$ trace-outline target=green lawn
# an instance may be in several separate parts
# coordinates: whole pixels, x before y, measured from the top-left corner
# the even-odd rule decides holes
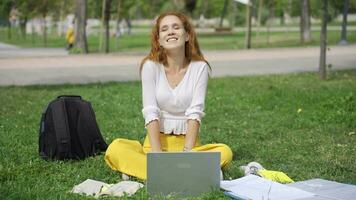
[[[269,35],[269,42],[266,32],[262,32],[257,36],[255,32],[252,32],[252,48],[290,47],[305,46],[319,46],[320,34],[317,30],[312,33],[312,41],[303,45],[300,44],[300,36],[299,32],[271,32]],[[232,33],[230,34],[199,34],[198,37],[201,48],[205,50],[239,49],[243,49],[245,39],[244,33]],[[137,33],[130,35],[125,35],[119,38],[111,37],[110,44],[110,52],[147,52],[150,46],[149,33]],[[44,47],[43,37],[36,35],[33,36],[29,35],[25,38],[21,37],[15,29],[11,40],[7,36],[7,30],[4,28],[0,28],[0,42],[18,45],[24,47]],[[56,34],[49,34],[48,39],[48,47],[65,48],[65,39],[60,37]],[[99,52],[99,38],[96,36],[89,36],[88,40],[89,52]],[[340,31],[328,31],[328,45],[334,45],[338,43],[340,39]],[[356,31],[348,31],[348,41],[351,43],[356,43]],[[261,31],[266,29],[261,27]]]
[[[300,181],[315,178],[320,178],[347,183],[356,184],[356,70],[332,72],[327,81],[320,81],[316,73],[242,77],[214,78],[210,80],[208,90],[206,105],[206,116],[203,121],[200,136],[202,143],[222,142],[230,146],[234,153],[233,162],[224,173],[225,179],[235,179],[242,175],[238,167],[252,161],[260,162],[266,169],[283,171],[296,181]],[[142,142],[145,136],[144,122],[141,113],[141,91],[139,82],[113,83],[100,84],[14,87],[0,87],[0,199],[87,199],[89,198],[69,193],[72,187],[89,178],[110,183],[120,182],[120,174],[107,168],[102,155],[89,158],[83,161],[48,162],[40,159],[38,155],[38,131],[41,112],[50,100],[61,94],[77,94],[92,102],[102,134],[108,143],[119,137],[136,139]],[[218,191],[202,196],[197,199],[230,199]],[[147,199],[147,192],[143,188],[130,199]]]

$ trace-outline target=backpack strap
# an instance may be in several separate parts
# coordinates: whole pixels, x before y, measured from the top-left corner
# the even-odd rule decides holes
[[[65,99],[63,98],[57,99],[59,100],[53,102],[53,106],[52,115],[54,123],[54,129],[56,133],[57,141],[57,153],[58,159],[61,159],[70,158],[71,145],[71,141],[67,116],[66,108],[65,103]]]

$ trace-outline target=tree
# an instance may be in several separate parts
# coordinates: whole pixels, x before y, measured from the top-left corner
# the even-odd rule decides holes
[[[51,15],[57,11],[59,7],[59,1],[45,0],[18,0],[16,6],[19,8],[20,12],[20,17],[21,25],[23,30],[23,34],[25,34],[25,29],[27,21],[27,19],[32,17],[39,16],[42,18],[42,33],[44,46],[47,46],[47,25],[46,20],[47,16]]]
[[[224,2],[224,6],[222,11],[221,14],[219,26],[221,29],[223,25],[223,20],[226,14],[227,10],[228,0],[225,0]]]
[[[23,0],[17,1],[18,5],[17,6],[20,12],[20,29],[22,37],[26,39],[26,28],[27,22],[31,14],[35,8],[34,1],[28,0],[29,1]]]
[[[267,35],[266,33],[267,39],[267,44],[271,43],[270,42],[270,27],[274,18],[275,14],[274,16],[275,8],[275,1],[273,0],[269,0],[268,3],[269,3],[268,6],[268,10],[269,10],[268,14],[267,27],[266,25],[267,31]]]
[[[16,3],[12,0],[2,0],[0,4],[0,15],[1,13],[0,17],[4,17],[2,18],[6,19],[8,32],[8,36],[6,36],[10,39],[12,38],[11,23],[9,19],[10,15],[10,13],[15,4]]]
[[[75,5],[75,46],[81,50],[81,53],[83,53],[87,54],[88,52],[88,48],[86,34],[86,24],[87,12],[87,1],[85,0],[76,0]]]
[[[245,47],[246,49],[250,49],[251,47],[251,22],[252,14],[251,10],[252,5],[251,4],[247,4],[246,7],[246,24],[245,41]]]
[[[122,0],[118,0],[117,3],[117,8],[116,23],[116,48],[119,48],[119,37],[121,34],[120,21],[121,23],[121,15],[120,15],[122,7]]]
[[[100,46],[100,50],[104,49],[105,54],[106,53],[109,53],[110,45],[109,46],[110,36],[110,27],[109,23],[110,17],[111,4],[111,0],[103,0],[102,15],[102,25],[103,29],[101,31]],[[102,45],[102,38],[104,38],[104,42]]]
[[[319,70],[319,75],[320,79],[324,80],[326,77],[326,55],[327,37],[327,30],[328,12],[328,0],[323,0],[322,3],[322,12],[323,14],[321,31],[320,36],[320,51]]]
[[[64,37],[65,29],[67,28],[68,22],[66,16],[67,18],[68,14],[73,14],[74,9],[75,11],[74,5],[74,1],[70,0],[61,0],[60,2],[59,0],[56,6],[59,8],[59,12],[53,12],[55,21],[56,20],[59,20],[59,23],[57,23],[57,32],[58,36],[63,37]],[[72,23],[71,21],[70,23]]]
[[[309,0],[302,0],[301,2],[301,6],[300,25],[300,40],[302,44],[311,41],[311,33],[310,28],[311,30],[310,15],[310,7]]]
[[[42,24],[43,30],[42,28],[43,34],[43,40],[45,48],[47,45],[47,29],[46,18],[48,14],[50,5],[49,4],[49,0],[42,0],[38,2],[38,6],[37,8],[39,13],[41,14],[43,22]]]
[[[222,0],[198,0],[197,4],[197,8],[195,10],[199,11],[198,12],[198,18],[202,13],[205,17],[209,18],[222,16],[221,15],[221,11],[223,10],[224,4]],[[168,0],[167,2],[169,2]]]
[[[258,12],[257,21],[257,25],[256,29],[257,27],[256,33],[256,35],[258,38],[261,24],[261,19],[263,7],[263,0],[259,0],[258,7]]]
[[[196,0],[185,0],[185,9],[187,13],[191,16],[193,16],[193,13],[196,7]]]

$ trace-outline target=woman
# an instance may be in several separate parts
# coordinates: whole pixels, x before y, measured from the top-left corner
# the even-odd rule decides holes
[[[192,25],[183,14],[176,12],[169,12],[160,15],[157,19],[155,25],[152,30],[151,41],[151,51],[149,55],[142,60],[141,68],[143,107],[142,113],[145,119],[145,126],[148,133],[144,142],[143,146],[137,141],[122,139],[116,139],[109,146],[105,156],[106,163],[114,170],[145,180],[147,176],[146,171],[146,153],[151,151],[153,152],[170,151],[216,151],[221,152],[221,167],[226,166],[232,159],[232,152],[230,148],[223,144],[210,144],[201,146],[198,139],[199,128],[201,124],[201,120],[204,115],[204,104],[210,67],[200,51],[195,32]]]

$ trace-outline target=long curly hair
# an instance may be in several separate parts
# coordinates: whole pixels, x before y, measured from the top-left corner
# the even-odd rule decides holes
[[[165,50],[160,46],[159,41],[159,30],[161,21],[164,17],[172,15],[178,17],[181,21],[186,32],[189,36],[189,40],[185,44],[185,63],[189,63],[192,61],[203,61],[207,63],[210,69],[210,65],[201,52],[193,25],[192,25],[187,16],[179,12],[172,11],[163,13],[156,18],[155,24],[152,29],[151,36],[151,50],[149,54],[141,61],[140,68],[140,73],[146,60],[151,60],[155,62],[160,63],[167,66],[167,56]]]

